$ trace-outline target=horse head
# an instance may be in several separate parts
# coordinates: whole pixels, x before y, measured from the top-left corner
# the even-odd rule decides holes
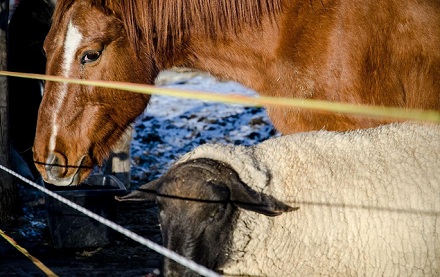
[[[112,89],[55,82],[46,82],[43,96],[38,115],[37,129],[33,149],[36,166],[46,182],[62,186],[79,184],[90,174],[94,165],[102,163],[128,127],[144,110],[149,100],[149,96]],[[110,5],[104,8],[92,1],[82,0],[58,1],[53,17],[53,22],[44,44],[47,59],[46,74],[80,79],[121,81],[152,84],[157,73],[152,58],[145,54],[137,52],[128,39],[123,24],[116,13],[112,12]],[[137,59],[145,59],[141,64]]]

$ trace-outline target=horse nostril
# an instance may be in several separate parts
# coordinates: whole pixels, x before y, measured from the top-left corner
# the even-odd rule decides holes
[[[46,161],[46,166],[45,166],[47,174],[48,177],[52,179],[57,178],[63,177],[66,173],[67,171],[67,164],[66,160],[61,154],[57,153],[54,153],[50,154]]]

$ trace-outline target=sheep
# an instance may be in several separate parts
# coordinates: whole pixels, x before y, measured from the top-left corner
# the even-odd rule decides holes
[[[159,209],[159,217],[164,246],[182,255],[227,276],[440,276],[440,124],[393,123],[375,128],[343,132],[315,131],[270,139],[255,146],[238,146],[214,144],[205,144],[184,155],[161,177],[118,199],[122,201],[156,201]],[[164,265],[165,276],[198,276],[176,263],[165,258]]]

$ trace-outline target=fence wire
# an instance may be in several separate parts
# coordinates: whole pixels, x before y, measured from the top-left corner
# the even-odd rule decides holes
[[[217,102],[232,104],[241,104],[246,106],[295,108],[336,113],[371,117],[376,118],[400,120],[410,120],[440,123],[440,112],[436,110],[424,110],[394,107],[354,104],[350,103],[300,98],[276,97],[262,96],[252,97],[241,95],[226,95],[210,92],[194,91],[178,89],[163,88],[151,85],[113,81],[92,80],[69,78],[49,75],[25,73],[5,71],[0,71],[0,75],[5,76],[33,79],[82,85],[94,86],[127,91],[138,93],[154,95],[165,95],[175,97],[195,99],[206,101]]]

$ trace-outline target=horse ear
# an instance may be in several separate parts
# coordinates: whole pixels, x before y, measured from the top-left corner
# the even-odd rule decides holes
[[[156,194],[157,186],[159,183],[160,178],[143,185],[134,191],[124,196],[117,196],[114,198],[118,201],[123,202],[127,201],[138,202],[155,202],[156,198]]]

